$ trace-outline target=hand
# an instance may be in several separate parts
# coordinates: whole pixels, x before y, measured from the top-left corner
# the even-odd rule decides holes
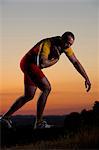
[[[85,85],[87,93],[91,88],[91,84],[88,78],[86,81],[85,79]]]
[[[44,65],[42,64],[40,64],[40,69],[43,69],[44,67]]]

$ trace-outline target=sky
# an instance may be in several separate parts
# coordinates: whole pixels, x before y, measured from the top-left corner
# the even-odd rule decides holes
[[[50,82],[52,86],[52,90],[47,102],[46,107],[44,114],[65,114],[74,111],[80,111],[85,108],[87,109],[91,108],[95,100],[99,100],[99,43],[98,45],[99,37],[99,0],[0,0],[0,62],[0,95],[1,114],[7,111],[16,99],[16,98],[24,94],[23,74],[21,71],[19,66],[21,58],[39,41],[44,38],[55,36],[60,36],[66,31],[70,31],[74,33],[75,37],[75,41],[72,47],[76,56],[81,63],[85,69],[89,77],[92,84],[92,87],[89,93],[86,92],[84,84],[84,80],[81,76],[75,69],[66,56],[63,53],[58,63],[52,67],[48,68],[43,71]],[[34,100],[25,105],[25,106],[14,114],[36,114],[36,104],[40,91],[38,89]]]

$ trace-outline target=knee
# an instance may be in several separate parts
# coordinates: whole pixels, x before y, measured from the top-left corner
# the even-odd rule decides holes
[[[25,102],[27,102],[33,99],[34,95],[27,95],[23,96],[25,97]]]
[[[51,85],[50,84],[44,88],[44,91],[48,93],[52,92],[51,91]]]

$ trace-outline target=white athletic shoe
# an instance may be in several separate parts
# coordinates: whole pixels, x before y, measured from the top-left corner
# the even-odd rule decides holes
[[[5,122],[7,124],[8,128],[12,128],[12,121],[8,118],[6,118],[0,117],[0,122]]]
[[[55,125],[51,125],[47,124],[47,122],[46,121],[42,121],[42,122],[38,124],[39,123],[35,123],[34,128],[35,129],[39,129],[50,128],[54,126]]]

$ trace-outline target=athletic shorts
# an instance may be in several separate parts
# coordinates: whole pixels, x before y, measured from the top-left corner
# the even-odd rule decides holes
[[[24,84],[26,84],[30,85],[37,86],[37,82],[38,84],[42,79],[42,78],[46,76],[44,74],[39,67],[35,64],[33,63],[29,63],[24,59],[22,59],[20,63],[20,67],[22,71],[24,74]]]

